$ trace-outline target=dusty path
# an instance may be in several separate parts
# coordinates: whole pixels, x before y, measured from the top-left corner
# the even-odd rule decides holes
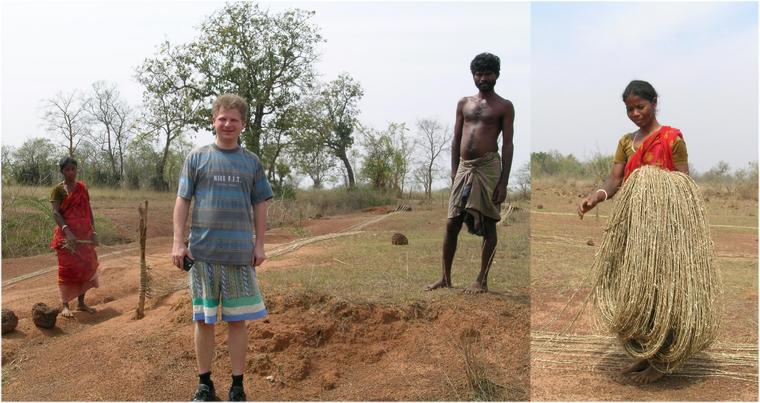
[[[357,230],[375,221],[383,219],[385,215],[386,209],[378,209],[373,211],[349,214],[338,217],[305,220],[302,230],[310,235],[301,239],[308,239],[316,236],[353,230]],[[19,281],[49,272],[57,270],[57,259],[54,253],[35,256],[16,258],[7,258],[2,260],[2,283],[3,287]],[[111,246],[100,246],[97,250],[101,264],[106,260],[130,253],[137,253],[139,246],[138,241],[126,244]],[[267,231],[267,250],[297,240],[293,234],[282,228]],[[149,240],[146,247],[146,256],[164,252],[171,248],[172,236],[151,236],[149,231]],[[149,228],[153,227],[153,222],[149,222]],[[158,222],[159,225],[167,223]]]

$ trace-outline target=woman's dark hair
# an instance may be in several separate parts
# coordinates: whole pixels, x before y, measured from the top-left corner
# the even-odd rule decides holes
[[[76,168],[78,165],[77,161],[73,158],[66,156],[68,157],[63,157],[59,162],[59,169],[61,173],[63,172],[64,168],[68,165],[74,165]]]
[[[498,76],[500,72],[500,60],[498,56],[486,52],[477,55],[472,61],[470,65],[470,69],[472,74],[479,72],[492,71]]]
[[[628,97],[633,95],[638,96],[652,103],[656,103],[658,95],[657,93],[651,84],[645,81],[639,80],[632,80],[627,86],[623,92],[622,97],[624,102]]]

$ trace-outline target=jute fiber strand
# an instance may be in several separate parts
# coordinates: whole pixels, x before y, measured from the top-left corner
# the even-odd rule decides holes
[[[719,302],[722,290],[720,275],[713,262],[714,254],[703,204],[697,186],[689,176],[679,172],[669,172],[656,167],[644,166],[633,172],[617,194],[616,201],[607,226],[602,244],[593,264],[593,273],[596,277],[593,300],[603,324],[620,338],[627,353],[636,359],[647,359],[656,370],[667,373],[674,371],[693,355],[707,347],[715,338],[719,324],[720,312]]]

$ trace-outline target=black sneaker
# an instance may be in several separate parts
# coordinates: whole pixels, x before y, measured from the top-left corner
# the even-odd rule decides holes
[[[229,401],[246,401],[246,397],[243,386],[234,386],[234,385],[230,388],[229,395]]]
[[[192,401],[217,401],[218,399],[215,394],[215,390],[213,387],[203,384],[199,384],[195,393],[193,397]]]

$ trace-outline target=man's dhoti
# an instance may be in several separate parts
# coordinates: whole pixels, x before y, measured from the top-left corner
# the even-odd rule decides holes
[[[494,191],[501,175],[501,161],[498,153],[491,152],[479,158],[471,160],[461,160],[453,183],[450,197],[448,218],[454,218],[464,213],[464,221],[470,233],[483,236],[483,218],[487,217],[495,221],[500,221],[500,206],[492,201]]]

